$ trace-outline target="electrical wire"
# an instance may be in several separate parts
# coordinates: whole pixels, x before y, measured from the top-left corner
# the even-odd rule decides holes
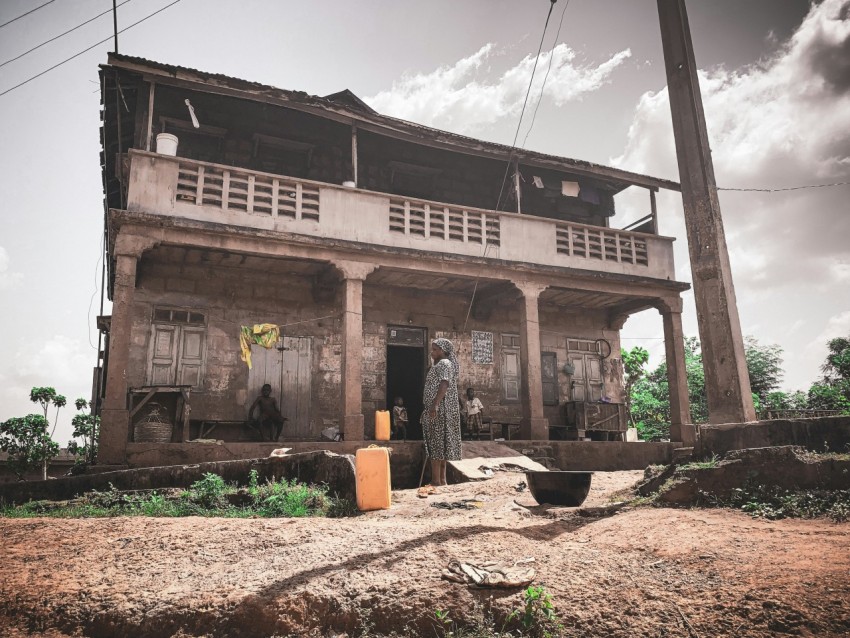
[[[49,0],[43,4],[12,19],[0,25],[0,29],[40,9],[50,4],[56,0]]]
[[[101,17],[112,12],[111,8],[86,21],[81,23],[74,27],[58,35],[43,42],[13,58],[0,63],[0,68],[23,57],[48,44],[84,26]],[[116,9],[131,1],[132,0],[125,0],[117,5]]]
[[[850,185],[850,182],[844,181],[846,182],[839,182],[822,184],[806,185],[792,187],[776,188],[772,189],[766,188],[725,188],[717,187],[716,190],[721,191],[744,192],[767,192],[771,193],[775,192],[792,191],[808,189],[821,188]]]
[[[497,213],[500,206],[506,180],[509,173],[513,156],[525,111],[543,44],[545,40],[545,36],[554,6],[557,0],[550,0],[550,5],[544,25],[543,31],[529,82],[529,84],[520,114],[514,139],[509,154],[496,205],[493,212]],[[465,332],[477,292],[480,276],[476,276],[463,328]],[[485,258],[490,245],[486,235],[486,223],[482,230],[484,250],[481,258]]]
[[[114,34],[102,40],[73,55],[41,72],[14,86],[0,93],[1,97],[30,82],[44,75],[50,71],[72,60],[102,44],[103,44],[114,38]],[[120,34],[140,24],[180,2],[182,0],[175,0],[169,4],[117,32]]]
[[[550,54],[550,58],[546,73],[543,80],[535,109],[533,115],[531,123],[525,135],[523,142],[522,147],[525,148],[529,134],[533,128],[538,110],[543,96],[546,83],[551,70],[554,57],[554,51],[557,44],[563,21],[565,14],[571,0],[566,0],[566,2],[560,19],[559,24]]]

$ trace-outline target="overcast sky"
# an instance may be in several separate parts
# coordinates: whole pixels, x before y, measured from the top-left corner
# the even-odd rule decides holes
[[[381,112],[484,139],[511,144],[549,3],[545,0],[300,2],[183,0],[118,37],[123,53],[323,95],[348,87]],[[99,161],[97,68],[113,45],[112,40],[0,98],[0,368],[0,420],[33,411],[27,395],[33,385],[53,385],[70,399],[89,396],[97,337],[93,322],[99,307],[99,260],[103,213]],[[688,7],[718,184],[722,187],[776,188],[850,180],[850,0],[828,0],[811,6],[804,0],[690,0]],[[553,63],[527,148],[602,163],[678,181],[656,5],[653,0],[571,0],[556,42],[555,36],[566,0],[556,3],[519,142],[524,141],[546,66]],[[775,193],[720,193],[743,332],[785,349],[786,389],[805,389],[818,377],[827,338],[850,333],[850,186]],[[58,0],[0,30],[0,63],[112,7],[109,0]],[[112,34],[108,15],[0,69],[0,93]],[[672,193],[659,198],[661,233],[676,236],[677,278],[691,281],[680,197]],[[624,346],[647,346],[657,363],[663,354],[661,319],[655,311],[633,316],[624,329]],[[132,0],[118,9],[121,29],[169,4],[170,0]],[[618,223],[625,223],[645,213],[645,190],[632,197],[618,196]],[[40,0],[4,0],[0,5],[0,24],[44,2]],[[687,294],[684,321],[686,334],[698,334],[692,296]],[[72,410],[66,408],[57,437],[65,445]]]

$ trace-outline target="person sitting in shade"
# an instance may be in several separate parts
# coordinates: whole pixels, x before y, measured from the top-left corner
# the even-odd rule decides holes
[[[468,430],[471,436],[478,437],[481,429],[483,413],[483,405],[479,398],[475,396],[475,392],[474,388],[470,387],[466,389],[466,421]]]
[[[406,440],[406,432],[408,421],[408,416],[406,408],[404,406],[404,402],[402,397],[396,397],[394,403],[395,403],[392,414],[392,438]]]
[[[256,424],[260,434],[261,440],[265,440],[264,433],[264,428],[268,426],[269,432],[269,440],[276,441],[280,438],[285,420],[280,411],[276,401],[271,395],[271,384],[264,384],[261,389],[261,395],[259,395],[249,409],[248,418],[249,423]],[[257,408],[259,408],[259,415],[255,420],[254,413]]]

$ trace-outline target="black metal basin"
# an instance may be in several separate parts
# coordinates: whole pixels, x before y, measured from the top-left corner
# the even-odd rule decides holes
[[[526,471],[526,478],[529,489],[532,495],[539,504],[546,504],[570,507],[578,507],[583,503],[589,492],[591,484],[592,472],[563,471]]]

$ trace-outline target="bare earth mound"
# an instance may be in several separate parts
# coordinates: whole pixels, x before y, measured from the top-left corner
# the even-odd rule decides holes
[[[475,605],[503,613],[519,605],[519,591],[477,590],[442,580],[439,574],[453,560],[513,560],[533,556],[538,577],[553,597],[568,636],[838,636],[850,633],[850,526],[823,521],[761,521],[731,510],[637,508],[604,517],[580,516],[575,510],[517,506],[534,504],[529,495],[513,489],[523,475],[505,474],[486,482],[452,486],[424,501],[411,491],[395,492],[393,509],[348,519],[298,519],[252,520],[197,518],[169,519],[131,518],[74,520],[0,519],[4,555],[0,565],[0,627],[2,635],[91,636],[226,636],[323,635],[355,630],[364,618],[379,632],[397,631],[413,635],[415,626],[433,636],[434,609],[448,609],[454,619],[464,618]],[[603,505],[612,492],[637,482],[641,472],[597,473],[586,507]],[[449,510],[430,507],[430,503],[476,497],[485,502],[480,510]]]

